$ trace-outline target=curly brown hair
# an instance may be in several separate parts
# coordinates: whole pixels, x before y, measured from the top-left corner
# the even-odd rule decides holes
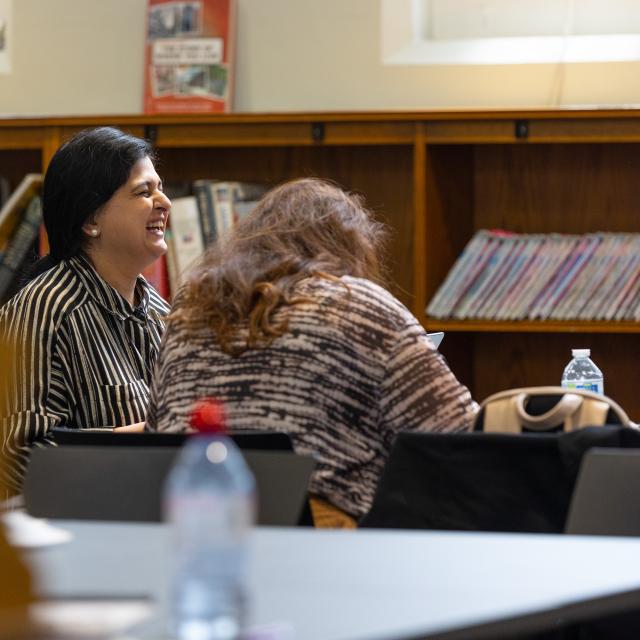
[[[366,278],[384,285],[384,271],[381,258],[382,248],[387,236],[386,226],[375,220],[371,212],[365,208],[361,197],[344,191],[330,182],[312,177],[286,182],[265,194],[252,212],[226,235],[208,249],[188,277],[177,297],[169,322],[181,321],[191,328],[210,327],[223,352],[237,355],[248,348],[265,346],[288,330],[287,314],[276,322],[273,314],[283,306],[300,304],[307,299],[294,293],[296,286],[301,280],[313,276],[336,280],[345,275]],[[246,338],[238,342],[240,327],[248,330]]]

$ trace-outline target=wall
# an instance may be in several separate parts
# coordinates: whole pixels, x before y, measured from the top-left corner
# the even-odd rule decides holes
[[[640,63],[580,64],[561,69],[554,65],[435,67],[383,66],[380,51],[380,0],[238,0],[238,38],[236,111],[348,110],[502,106],[544,106],[557,101],[561,104],[619,104],[640,103]],[[124,114],[141,112],[141,101],[145,0],[13,0],[14,44],[12,54],[13,74],[0,76],[0,115]]]

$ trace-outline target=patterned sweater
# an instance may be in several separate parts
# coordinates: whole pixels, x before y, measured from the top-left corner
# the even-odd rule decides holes
[[[211,330],[187,331],[176,322],[170,323],[163,338],[152,388],[147,421],[148,428],[166,432],[186,431],[192,403],[205,396],[214,396],[226,405],[229,429],[288,431],[297,452],[314,455],[317,462],[309,490],[358,518],[369,510],[376,486],[396,434],[401,431],[457,431],[470,429],[477,406],[466,387],[459,383],[414,316],[386,290],[367,280],[345,276],[339,283],[316,277],[303,280],[296,291],[311,301],[279,310],[276,314],[289,313],[289,331],[264,348],[253,348],[236,357],[221,352]]]

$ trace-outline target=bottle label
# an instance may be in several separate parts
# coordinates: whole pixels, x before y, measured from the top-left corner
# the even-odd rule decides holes
[[[585,381],[579,382],[575,382],[569,381],[563,383],[562,387],[569,389],[584,390],[602,394],[604,393],[603,384],[602,382],[595,381],[591,382]]]

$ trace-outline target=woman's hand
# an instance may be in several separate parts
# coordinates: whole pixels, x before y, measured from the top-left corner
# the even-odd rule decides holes
[[[113,428],[115,432],[124,433],[142,433],[144,430],[145,422],[140,422],[134,424],[123,426]]]

